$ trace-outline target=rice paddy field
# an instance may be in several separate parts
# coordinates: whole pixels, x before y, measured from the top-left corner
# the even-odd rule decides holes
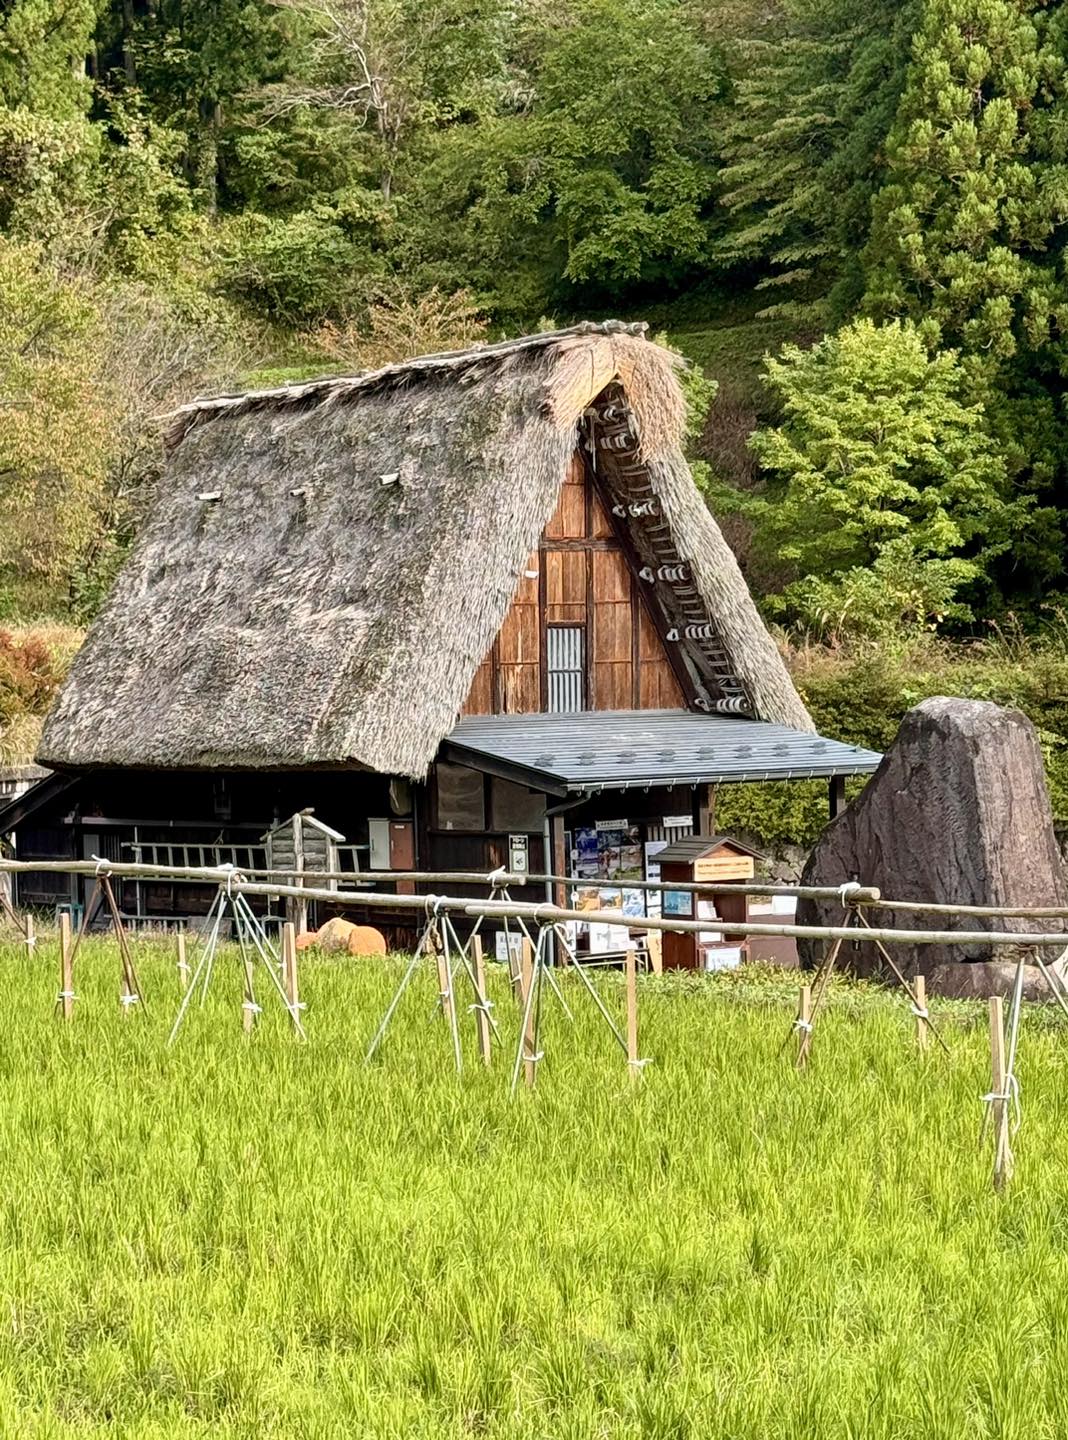
[[[120,1016],[115,942],[94,940],[79,953],[75,1022],[56,1020],[57,947],[43,939],[32,961],[17,943],[0,946],[0,1435],[39,1437],[489,1437],[565,1440],[626,1437],[1053,1437],[1068,1434],[1068,1032],[1048,1012],[1029,1017],[1021,1035],[1022,1126],[1012,1187],[992,1193],[990,1147],[977,1144],[989,1054],[982,1007],[936,1006],[953,1054],[918,1056],[907,1006],[883,993],[842,984],[818,1030],[807,1073],[776,1053],[792,1017],[796,979],[772,974],[640,981],[641,1047],[653,1060],[635,1086],[603,1024],[571,979],[572,1025],[548,998],[538,1087],[509,1099],[505,1058],[481,1070],[468,1024],[466,1070],[456,1077],[429,973],[417,982],[375,1064],[362,1056],[399,972],[395,962],[303,960],[308,1044],[294,1041],[281,1008],[266,1003],[256,1034],[242,1036],[236,957],[222,956],[207,1004],[165,1048],[180,993],[171,951],[139,942],[146,1014]],[[518,1018],[499,972],[493,994],[511,1047]],[[602,978],[607,1003],[622,1012],[619,980]]]

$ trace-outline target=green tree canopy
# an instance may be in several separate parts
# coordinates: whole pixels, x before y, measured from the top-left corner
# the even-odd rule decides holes
[[[983,578],[994,558],[1010,545],[1013,529],[1023,523],[1027,503],[1008,498],[1004,466],[985,427],[983,407],[966,399],[966,381],[956,352],[929,353],[924,335],[908,321],[877,324],[862,318],[806,351],[792,345],[766,363],[767,379],[783,409],[782,425],[756,433],[751,442],[772,483],[754,509],[761,541],[773,547],[799,581],[836,582],[864,570],[887,579],[895,568],[948,561],[925,574],[946,605],[956,587]]]

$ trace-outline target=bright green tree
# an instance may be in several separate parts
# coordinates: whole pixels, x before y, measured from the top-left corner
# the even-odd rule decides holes
[[[549,0],[520,10],[507,50],[510,85],[494,114],[477,127],[455,127],[442,144],[428,148],[399,215],[408,232],[401,248],[405,264],[445,290],[467,283],[500,315],[527,318],[554,307],[618,305],[641,286],[676,287],[703,275],[717,221],[714,204],[716,120],[724,84],[724,62],[718,50],[703,39],[687,7],[674,0]]]
[[[983,407],[965,400],[966,382],[956,352],[930,353],[924,335],[911,323],[894,321],[882,326],[862,318],[808,350],[788,345],[780,358],[766,360],[767,379],[781,406],[784,419],[778,427],[757,432],[751,443],[771,481],[768,494],[751,507],[761,544],[773,548],[795,577],[785,593],[787,608],[813,610],[813,581],[820,582],[819,603],[834,610],[833,588],[844,583],[878,610],[875,593],[901,581],[910,593],[927,594],[934,608],[944,612],[961,586],[981,580],[993,559],[1008,546],[1027,506],[1007,498],[1004,467],[985,428]]]

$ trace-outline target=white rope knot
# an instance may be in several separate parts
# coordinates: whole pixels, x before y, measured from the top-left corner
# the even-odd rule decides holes
[[[1010,1104],[1012,1111],[1012,1119],[1010,1128],[1012,1136],[1017,1133],[1022,1123],[1022,1114],[1020,1102],[1020,1086],[1015,1074],[1011,1073],[1006,1076],[1005,1087],[1003,1091],[990,1091],[982,1097],[982,1104],[992,1107],[995,1102]],[[984,1117],[984,1126],[987,1121]]]
[[[443,899],[444,898],[431,894],[426,897],[424,908],[427,919],[436,918],[440,916]]]
[[[544,1051],[538,1051],[531,1054],[525,1052],[523,1057],[524,1063],[536,1063],[541,1061],[544,1057]]]
[[[810,1033],[813,1029],[813,1022],[800,1018],[794,1021],[793,1028],[798,1031]]]
[[[78,997],[75,992],[67,990],[61,990],[57,996],[57,1000],[68,1000],[75,1001]]]
[[[911,1013],[917,1018],[925,1021],[929,1020],[929,1012],[927,1008],[913,1004],[911,1007]]]
[[[127,1006],[138,1003],[141,997],[136,993],[128,992],[120,995],[120,1002],[123,1006]]]
[[[95,875],[98,877],[109,875],[111,870],[111,864],[107,859],[95,855],[90,858],[96,862]]]
[[[501,888],[502,883],[509,873],[505,866],[501,865],[491,872],[487,877],[487,883],[491,888],[496,889]]]
[[[242,1009],[254,1014],[262,1013],[262,1007],[254,1001],[245,1001],[242,1006]]]
[[[653,1062],[654,1057],[646,1057],[633,1060],[628,1060],[628,1067],[636,1069],[640,1069]]]
[[[233,893],[233,884],[237,871],[236,866],[229,862],[222,867],[225,872],[225,891],[228,899],[232,899]]]
[[[860,891],[864,888],[857,880],[852,880],[842,884],[839,889],[839,900],[843,908],[847,907],[850,896]]]
[[[477,1002],[468,1006],[469,1012],[482,1012],[488,1016],[490,1011],[494,1008],[494,1002],[488,998],[483,1002]]]

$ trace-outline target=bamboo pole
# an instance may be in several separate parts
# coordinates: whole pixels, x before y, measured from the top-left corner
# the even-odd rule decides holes
[[[296,1016],[301,1007],[299,992],[298,965],[298,954],[296,942],[296,932],[293,924],[287,921],[282,928],[282,946],[283,984],[290,1007],[290,1014]]]
[[[634,949],[631,947],[626,950],[625,963],[627,1064],[631,1081],[636,1082],[641,1078],[642,1069],[638,1052],[638,1019],[636,969],[636,957]]]
[[[877,940],[893,944],[928,944],[951,945],[976,944],[1066,948],[1068,932],[1046,933],[1022,933],[1003,931],[926,931],[869,927],[861,932],[849,924],[822,926],[765,924],[731,920],[728,929],[735,934],[826,940]],[[434,903],[443,911],[488,919],[520,918],[540,924],[570,921],[589,922],[590,912],[558,908],[544,903],[492,900],[473,901],[462,897],[433,896]],[[372,903],[376,908],[424,911],[429,897],[308,889],[302,892],[309,898],[328,900],[336,904],[366,905]],[[681,933],[699,933],[708,929],[708,920],[689,920],[678,918],[642,917],[638,924],[620,910],[596,911],[597,922],[623,927]],[[235,880],[233,889],[247,895],[282,896],[297,892],[290,887],[258,885]]]
[[[486,987],[484,956],[481,937],[477,934],[472,936],[470,943],[471,961],[478,993],[474,1010],[479,1052],[484,1065],[488,1068],[491,1064],[491,1033],[488,1014],[485,1007],[489,1003]]]
[[[1013,1158],[1010,1145],[1009,1124],[1009,1099],[1007,1091],[1007,1076],[1002,996],[992,996],[989,1000],[991,1067],[992,1084],[990,1097],[994,1142],[994,1162],[993,1183],[996,1191],[1002,1191],[1013,1176]]]
[[[177,968],[180,990],[183,995],[188,987],[191,972],[186,953],[186,937],[184,932],[178,932],[176,939],[177,957]]]
[[[811,1043],[812,1027],[812,988],[807,984],[800,987],[798,1013],[796,1024],[799,1039],[796,1060],[796,1068],[803,1070],[807,1065]]]
[[[929,1047],[929,1021],[927,1011],[926,982],[924,974],[918,974],[913,977],[914,1012],[916,1019],[916,1034],[917,1046],[921,1052],[925,1052]]]
[[[533,983],[533,951],[529,940],[525,936],[522,940],[519,971],[520,985],[521,1012],[525,1017],[522,1038],[524,1081],[528,1087],[534,1087],[536,1076],[536,1039],[531,990]]]
[[[652,975],[659,976],[663,975],[662,946],[662,935],[657,932],[650,932],[647,941],[649,961]]]
[[[59,917],[59,938],[60,944],[61,978],[59,997],[63,1021],[72,1021],[74,1008],[72,940],[70,914],[64,910]]]
[[[731,921],[732,934],[830,940],[867,939],[893,944],[999,945],[1064,949],[1068,943],[1068,932],[1036,932],[892,929],[869,926],[861,937],[849,925],[817,926]],[[400,910],[424,910],[428,897],[257,884],[240,879],[234,868],[190,868],[116,864],[109,869],[114,876],[158,876],[198,883],[229,880],[234,893],[325,900],[332,903]],[[434,901],[442,911],[489,919],[522,918],[538,924],[574,920],[588,923],[589,912],[527,902],[492,900],[473,901],[462,897],[434,896]],[[596,916],[601,922],[626,928],[696,934],[707,927],[706,921],[644,916],[637,927],[622,911],[602,910]],[[0,861],[1,868],[93,875],[97,866],[88,862]],[[803,888],[730,886],[731,893],[799,893]],[[711,893],[718,887],[701,885],[697,889]],[[458,873],[447,877],[459,881]],[[839,890],[829,891],[838,898]]]
[[[34,918],[31,912],[27,912],[25,918],[25,941],[28,957],[32,959],[36,946],[36,938]]]

